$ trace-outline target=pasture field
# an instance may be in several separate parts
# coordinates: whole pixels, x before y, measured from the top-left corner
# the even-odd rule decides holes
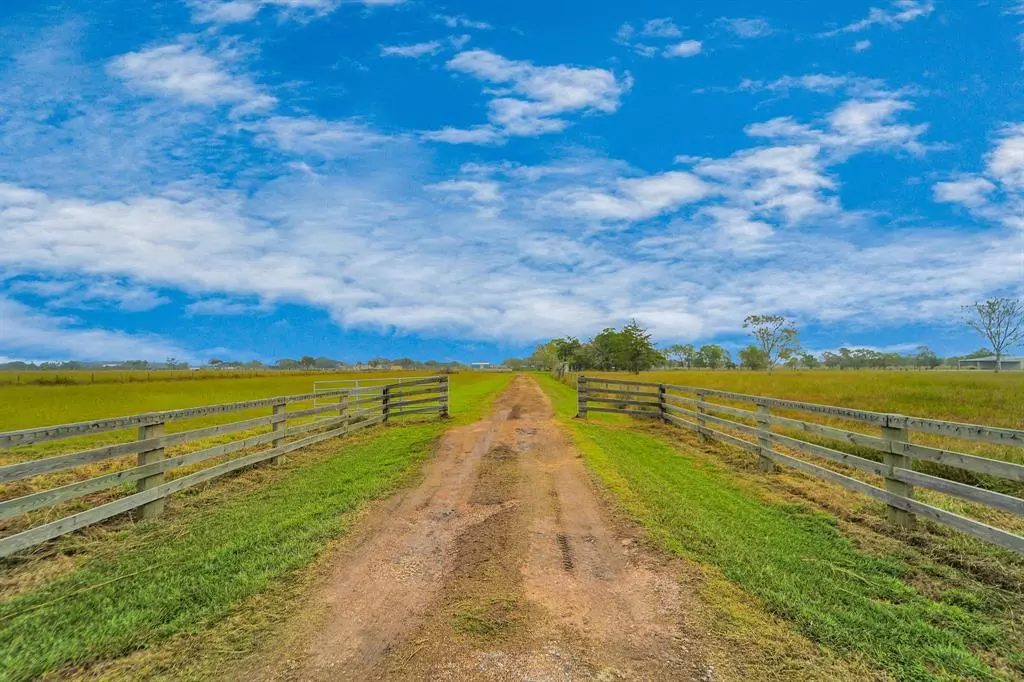
[[[623,373],[586,372],[586,376],[606,376],[614,378],[709,388],[741,393],[874,411],[1024,429],[1024,372],[922,371],[825,370],[795,371],[780,369],[772,372],[677,370],[643,372],[636,376]],[[566,381],[574,384],[576,375],[568,375]]]
[[[191,376],[173,371],[152,373],[153,379],[145,380],[146,372],[138,372],[138,380],[88,383],[88,373],[63,373],[82,380],[67,384],[16,384],[8,380],[13,373],[0,373],[0,431],[164,410],[312,392],[314,381],[343,380],[367,380],[403,376],[430,376],[431,371],[395,371],[385,372],[272,372],[252,373],[204,372],[199,379],[189,380]]]
[[[453,423],[468,423],[481,416],[513,377],[508,374],[465,373],[451,376],[451,422],[421,421],[397,427],[378,427],[294,453],[283,466],[257,466],[169,499],[167,512],[156,523],[115,522],[64,537],[27,560],[4,562],[0,577],[0,679],[29,679],[50,672],[73,677],[87,665],[115,659],[178,636],[195,636],[239,609],[244,602],[291,583],[286,579],[310,564],[351,527],[361,507],[412,481],[441,434]],[[215,401],[259,397],[239,386],[221,386]],[[308,377],[302,386],[262,385],[264,397],[309,390]],[[270,614],[249,610],[244,620],[252,628]],[[235,646],[254,645],[245,631]],[[210,394],[202,394],[192,404],[209,403]],[[97,416],[88,404],[73,407]],[[168,408],[167,395],[152,400]],[[58,397],[66,387],[47,387]]]
[[[876,503],[786,470],[767,476],[755,472],[753,458],[729,452],[728,446],[703,444],[697,435],[675,427],[613,415],[597,415],[586,421],[575,420],[576,396],[572,386],[541,376],[540,380],[589,467],[631,517],[646,527],[660,547],[704,566],[702,625],[730,644],[730,651],[752,656],[739,678],[772,679],[771,664],[780,657],[786,659],[793,679],[835,679],[817,659],[792,642],[787,628],[847,660],[869,665],[876,673],[860,672],[858,679],[886,675],[900,680],[1019,679],[1024,673],[1024,631],[1020,615],[1024,609],[1024,560],[976,541],[962,544],[918,536],[890,535],[890,529],[869,519],[882,517]],[[639,380],[694,385],[700,380],[723,390],[768,393],[758,383],[776,382],[774,396],[836,403],[836,389],[820,389],[810,395],[799,390],[800,377],[691,373],[643,374]],[[916,404],[905,386],[896,385],[904,405]],[[756,614],[768,613],[787,624],[782,629]],[[951,389],[932,385],[932,392],[949,393]],[[736,662],[726,659],[720,665],[726,671]],[[881,379],[870,377],[861,390]]]

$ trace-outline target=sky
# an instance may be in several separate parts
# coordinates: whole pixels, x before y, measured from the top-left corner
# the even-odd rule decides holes
[[[0,4],[0,359],[262,359],[310,354],[352,360],[378,356],[490,362],[527,353],[536,342],[568,334],[585,337],[636,318],[661,343],[747,345],[741,321],[751,313],[780,313],[796,319],[805,348],[816,352],[851,345],[899,351],[926,344],[945,355],[983,346],[960,322],[960,306],[988,297],[1024,295],[1024,4],[1021,0],[850,2],[494,0],[485,3],[406,0],[8,0]]]

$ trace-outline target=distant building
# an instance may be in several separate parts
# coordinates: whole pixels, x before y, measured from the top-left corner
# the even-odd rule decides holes
[[[991,370],[996,370],[996,355],[984,357],[958,360],[958,369],[964,369]],[[999,368],[1002,370],[1017,371],[1024,371],[1024,356],[1002,356]]]
[[[470,364],[471,367],[476,370],[484,370],[492,368],[492,363],[488,362],[475,362]]]

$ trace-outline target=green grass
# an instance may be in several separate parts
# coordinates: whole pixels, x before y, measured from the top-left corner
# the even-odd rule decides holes
[[[789,620],[808,638],[849,657],[863,656],[901,680],[999,679],[1013,673],[996,671],[977,654],[981,650],[1004,655],[1002,666],[1013,654],[997,624],[969,606],[970,598],[953,592],[945,602],[928,599],[903,581],[908,568],[899,560],[858,551],[838,530],[834,518],[799,505],[770,504],[740,487],[729,471],[702,458],[686,456],[662,440],[638,431],[572,421],[572,430],[589,466],[631,514],[644,524],[667,550],[716,567],[730,580],[760,599],[768,611]],[[569,387],[543,376],[542,382],[563,418],[574,414],[574,391]]]
[[[178,633],[198,633],[226,616],[242,600],[267,589],[316,558],[331,539],[345,533],[360,506],[391,491],[414,475],[418,464],[428,456],[447,424],[425,421],[414,425],[375,429],[352,440],[331,442],[332,455],[298,467],[272,484],[229,495],[224,504],[195,509],[185,504],[185,510],[152,523],[133,525],[102,544],[70,574],[0,604],[0,679],[29,679],[65,666],[109,659],[155,645]],[[472,421],[487,410],[496,394],[510,382],[511,375],[477,375],[452,393],[452,412],[455,424]],[[291,457],[301,460],[301,450]]]

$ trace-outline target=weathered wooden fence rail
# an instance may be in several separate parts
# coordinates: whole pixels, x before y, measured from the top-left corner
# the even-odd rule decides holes
[[[757,456],[759,470],[769,472],[777,465],[784,465],[882,501],[888,506],[889,521],[904,526],[913,524],[917,515],[1024,554],[1024,537],[913,499],[915,487],[925,488],[1024,517],[1024,499],[914,470],[913,460],[927,461],[1024,483],[1024,465],[910,442],[910,433],[918,432],[1024,449],[1024,430],[999,428],[851,409],[687,386],[580,376],[578,380],[578,416],[584,418],[591,412],[627,414],[631,416],[654,418],[696,431],[707,439],[716,439],[741,448]],[[878,437],[771,413],[774,409],[865,423],[880,429]],[[882,461],[862,457],[773,431],[773,426],[879,451]],[[779,447],[883,477],[883,488],[778,451]],[[742,409],[715,401],[754,405],[754,409]],[[720,430],[726,429],[757,440],[749,440]]]
[[[398,383],[214,405],[136,415],[0,433],[0,449],[4,449],[137,427],[137,440],[0,466],[0,485],[136,454],[136,465],[52,488],[0,501],[0,521],[135,481],[137,491],[119,499],[0,538],[0,558],[133,509],[143,519],[159,516],[166,496],[262,461],[282,462],[287,453],[401,416],[413,414],[446,416],[448,412],[448,377],[415,378]],[[166,423],[269,407],[270,415],[168,434],[164,433]],[[171,457],[167,457],[165,448],[270,426],[271,431]],[[166,472],[233,454],[268,446],[172,480],[165,480]],[[287,407],[335,396],[337,403],[289,411]],[[319,418],[290,426],[289,422],[310,417]]]

